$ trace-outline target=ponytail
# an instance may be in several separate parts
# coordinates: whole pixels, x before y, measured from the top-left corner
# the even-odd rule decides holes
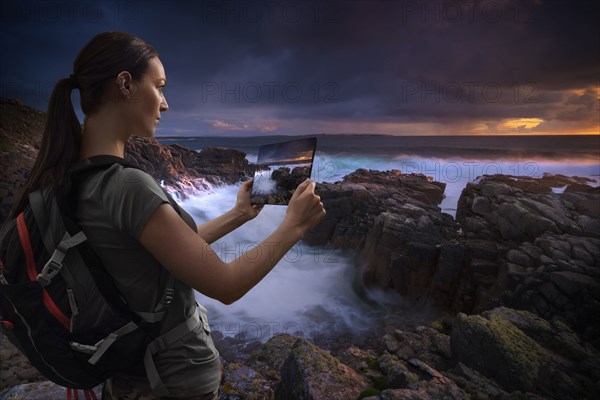
[[[55,86],[51,95],[40,149],[33,167],[24,186],[21,190],[9,214],[9,219],[14,218],[25,208],[29,194],[33,191],[43,188],[50,187],[53,192],[60,186],[69,167],[78,160],[81,145],[82,133],[82,128],[74,109],[71,98],[72,89],[77,86],[75,76],[59,80]]]

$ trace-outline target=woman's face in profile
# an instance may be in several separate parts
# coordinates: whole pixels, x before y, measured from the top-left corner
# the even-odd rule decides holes
[[[132,134],[145,137],[150,137],[154,135],[155,130],[159,123],[161,116],[161,112],[168,111],[168,105],[163,93],[163,89],[166,84],[166,78],[163,65],[157,56],[150,59],[148,69],[139,82],[136,82],[134,92],[128,103],[130,122],[133,130]]]

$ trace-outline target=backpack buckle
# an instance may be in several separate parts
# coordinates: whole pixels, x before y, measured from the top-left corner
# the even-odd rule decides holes
[[[44,287],[48,285],[54,277],[58,274],[62,267],[62,263],[54,260],[54,255],[45,265],[43,269],[37,277],[37,281]]]
[[[166,289],[165,294],[164,300],[163,301],[165,306],[171,305],[170,304],[174,297],[174,289],[170,288],[168,289]]]

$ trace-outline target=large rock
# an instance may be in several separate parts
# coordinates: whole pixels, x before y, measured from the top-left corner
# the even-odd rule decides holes
[[[570,235],[542,234],[532,243],[526,242],[507,254],[508,260],[501,274],[500,282],[503,287],[502,303],[512,307],[528,310],[548,319],[559,317],[565,321],[578,332],[584,340],[600,345],[600,322],[598,318],[590,318],[590,316],[600,315],[600,239],[596,238]]]
[[[523,389],[529,391],[533,391],[541,369],[549,360],[538,344],[509,322],[502,319],[493,318],[489,320],[479,315],[466,316],[460,313],[457,322],[453,328],[451,341],[453,352],[459,361],[497,380],[510,390]]]
[[[559,229],[554,222],[536,213],[531,212],[531,210],[523,206],[518,200],[512,203],[504,203],[499,206],[494,216],[502,239],[520,241],[532,240],[542,233],[547,232],[559,233]]]
[[[367,387],[367,383],[363,377],[327,352],[317,347],[308,340],[299,338],[294,345],[281,370],[281,383],[278,387],[276,397],[281,400],[302,398],[307,400],[328,399],[336,398],[343,399],[355,399]]]
[[[319,195],[328,212],[324,219],[312,230],[305,235],[303,239],[306,244],[323,245],[330,243],[334,248],[359,249],[365,245],[365,236],[373,226],[375,218],[383,212],[397,213],[411,219],[408,223],[420,227],[423,232],[427,228],[434,234],[440,235],[444,229],[451,229],[452,219],[447,213],[443,215],[437,205],[443,198],[445,183],[435,182],[421,174],[403,174],[398,170],[384,171],[357,169],[356,171],[345,176],[342,181],[332,183],[324,182],[317,185],[315,193]]]
[[[477,182],[469,183],[462,193],[458,203],[457,218],[463,232],[459,242],[466,247],[464,261],[454,290],[452,297],[451,309],[469,313],[482,311],[502,304],[528,310],[548,319],[559,317],[573,327],[582,338],[600,346],[600,320],[589,315],[600,315],[600,219],[597,215],[595,204],[600,204],[599,188],[582,192],[552,193],[552,188],[569,184],[585,184],[591,180],[584,178],[545,174],[542,178],[516,177],[502,175],[482,176]],[[479,245],[484,242],[494,245],[495,250],[489,251]]]
[[[457,361],[497,381],[508,391],[523,391],[540,393],[554,398],[569,399],[592,398],[600,389],[600,355],[595,349],[583,346],[575,334],[565,324],[549,322],[531,313],[502,307],[477,315],[459,314],[453,326],[451,336],[451,344],[453,355]]]
[[[513,177],[502,175],[480,176],[478,183],[468,183],[458,200],[457,219],[465,228],[467,238],[482,237],[513,241],[532,241],[541,234],[548,232],[587,236],[591,232],[583,227],[590,220],[597,220],[600,216],[600,188],[585,192],[561,193],[551,193],[551,187],[566,181],[573,182],[588,181],[588,178],[557,176],[545,174],[543,178]],[[591,236],[600,237],[600,233],[594,232]],[[580,222],[580,217],[586,217]]]

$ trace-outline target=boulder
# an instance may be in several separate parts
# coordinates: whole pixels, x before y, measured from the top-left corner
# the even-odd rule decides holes
[[[453,353],[457,360],[497,380],[509,390],[523,389],[529,391],[534,390],[540,368],[550,360],[543,352],[539,345],[507,321],[497,318],[487,319],[478,315],[467,316],[459,313],[457,321],[452,330],[451,342]]]
[[[334,398],[355,399],[368,385],[365,379],[355,371],[327,352],[319,348],[306,339],[298,338],[281,369],[281,382],[277,389],[276,397],[281,400],[302,398],[307,400],[316,399],[329,399]]]
[[[451,336],[451,344],[453,355],[457,361],[500,383],[508,391],[534,392],[563,399],[593,398],[592,394],[600,388],[597,382],[600,375],[599,353],[595,350],[584,349],[576,336],[565,324],[548,322],[532,313],[501,307],[485,312],[481,315],[471,315],[459,314],[453,326]],[[577,373],[583,368],[591,368],[584,374]]]
[[[411,384],[415,383],[419,381],[419,376],[415,373],[410,371],[405,362],[390,354],[382,354],[378,359],[378,364],[381,371],[383,371],[386,377],[386,387],[391,388],[404,388]]]

